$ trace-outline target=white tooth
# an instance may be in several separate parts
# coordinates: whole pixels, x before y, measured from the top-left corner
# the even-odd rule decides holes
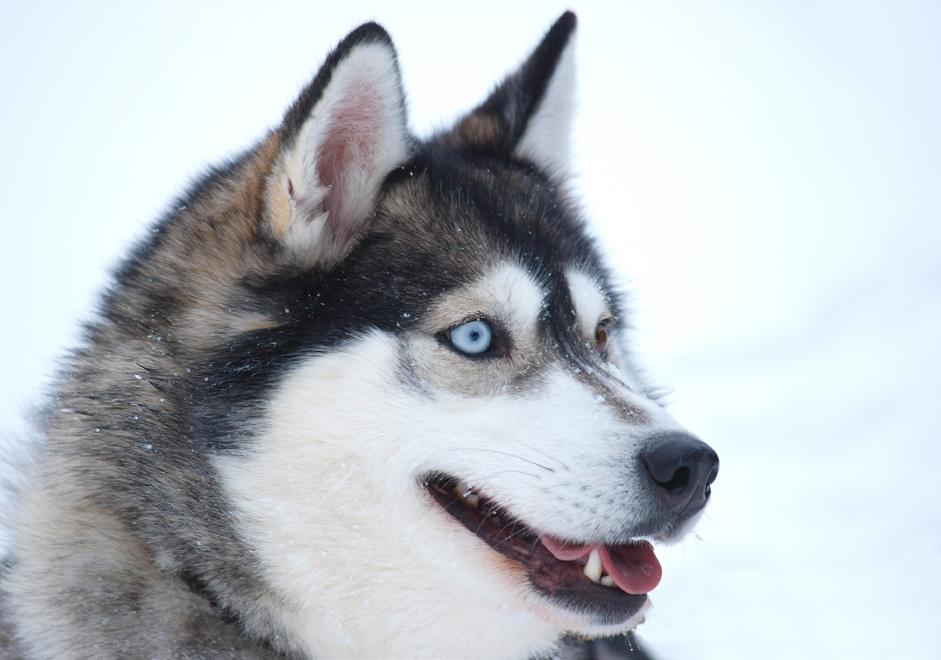
[[[602,563],[600,554],[597,548],[593,548],[589,556],[583,572],[590,579],[594,582],[599,582],[602,574]]]
[[[458,482],[453,489],[453,493],[460,498],[464,497],[468,494],[472,492],[472,488],[463,482]]]
[[[610,575],[606,575],[600,578],[600,582],[603,586],[612,587],[616,585],[613,579]]]
[[[475,494],[471,493],[464,497],[464,502],[469,506],[476,509],[479,505],[479,497]]]

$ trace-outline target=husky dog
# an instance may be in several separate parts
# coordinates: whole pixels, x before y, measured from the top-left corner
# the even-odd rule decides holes
[[[423,141],[411,136],[394,48],[384,29],[367,23],[343,39],[273,131],[234,162],[210,172],[176,205],[121,267],[82,343],[71,355],[41,427],[43,437],[18,498],[12,550],[2,585],[9,652],[39,658],[429,657],[520,658],[556,653],[567,634],[586,638],[622,634],[640,622],[662,571],[650,543],[679,539],[704,509],[719,465],[715,452],[684,430],[650,397],[624,347],[624,309],[569,190],[568,136],[573,104],[573,14],[561,16],[524,64],[451,129]]]

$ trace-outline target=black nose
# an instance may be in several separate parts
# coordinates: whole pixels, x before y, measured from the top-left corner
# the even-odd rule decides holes
[[[710,495],[712,482],[718,477],[719,459],[715,451],[705,443],[686,433],[669,433],[652,437],[640,453],[640,459],[659,499],[674,513],[693,511],[704,506]]]

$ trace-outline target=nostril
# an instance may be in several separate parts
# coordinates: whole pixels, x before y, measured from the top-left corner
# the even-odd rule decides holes
[[[675,471],[670,479],[666,481],[658,481],[654,476],[654,481],[670,492],[675,494],[683,491],[689,486],[690,476],[690,469],[686,466],[682,466]]]

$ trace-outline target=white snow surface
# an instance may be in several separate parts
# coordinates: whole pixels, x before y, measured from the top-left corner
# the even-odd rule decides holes
[[[941,501],[938,472],[941,467],[941,211],[941,5],[931,2],[850,1],[597,3],[568,2],[579,14],[579,116],[573,145],[585,207],[633,300],[636,351],[656,381],[671,388],[671,408],[679,419],[716,448],[723,462],[710,510],[693,538],[659,551],[665,571],[652,613],[639,635],[664,660],[811,658],[936,658],[941,641]],[[5,3],[0,10],[0,176],[4,213],[0,258],[4,320],[0,390],[0,432],[9,439],[25,432],[24,412],[52,381],[56,359],[77,337],[78,322],[87,318],[110,267],[204,165],[239,151],[272,125],[333,44],[359,22],[375,18],[389,29],[397,45],[416,132],[427,134],[473,105],[522,57],[566,6],[559,2],[343,3],[325,13],[326,3],[186,3],[174,0],[144,8],[128,3]]]

